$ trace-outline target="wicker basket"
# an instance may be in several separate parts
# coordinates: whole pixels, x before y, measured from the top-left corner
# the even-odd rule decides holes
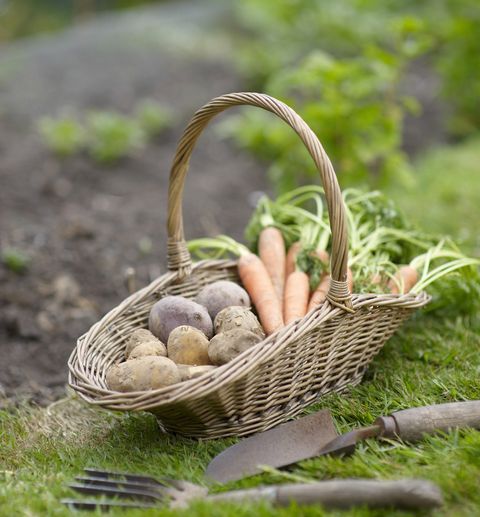
[[[164,430],[192,437],[210,438],[245,435],[270,428],[296,415],[323,395],[359,383],[369,362],[395,330],[414,310],[426,304],[430,298],[424,293],[417,295],[379,295],[375,294],[349,295],[346,280],[348,255],[345,211],[341,194],[332,165],[316,136],[301,118],[285,104],[264,94],[237,93],[222,96],[212,100],[196,113],[188,125],[177,148],[170,176],[168,216],[168,272],[128,298],[106,315],[79,339],[69,361],[69,384],[89,403],[114,410],[133,411],[144,410],[154,413]],[[326,303],[277,332],[228,363],[198,378],[154,391],[124,393],[112,392],[106,387],[105,377],[107,369],[123,357],[126,340],[130,332],[139,327],[146,327],[150,308],[160,297],[175,294],[193,298],[204,285],[223,279],[238,281],[235,260],[206,260],[193,264],[185,244],[182,219],[182,195],[190,156],[197,139],[212,117],[229,107],[238,105],[253,105],[274,113],[293,128],[309,151],[320,173],[326,196],[332,234],[331,286]]]

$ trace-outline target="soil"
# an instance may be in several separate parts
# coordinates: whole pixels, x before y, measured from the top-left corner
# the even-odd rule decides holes
[[[64,394],[67,377],[67,360],[78,337],[105,313],[126,297],[125,272],[128,267],[135,267],[137,289],[165,271],[166,245],[166,202],[169,167],[182,130],[193,111],[214,96],[239,89],[239,81],[225,57],[214,51],[198,51],[208,43],[197,34],[202,24],[211,41],[216,37],[207,28],[208,12],[191,7],[178,11],[167,5],[127,14],[105,17],[56,36],[23,42],[0,52],[0,71],[10,70],[0,82],[2,114],[0,118],[0,247],[21,249],[29,258],[27,271],[20,275],[0,264],[0,388],[4,396],[46,403]],[[167,104],[175,114],[176,125],[136,155],[109,167],[100,166],[84,155],[60,160],[50,154],[37,135],[35,123],[39,116],[55,114],[62,106],[70,105],[80,111],[94,107],[109,108],[128,112],[137,100],[148,97]],[[224,233],[240,238],[251,209],[249,198],[252,192],[264,189],[266,184],[261,168],[210,130],[200,140],[193,157],[184,200],[184,220],[187,238]],[[163,26],[173,23],[194,25],[196,32],[183,41],[175,40],[165,47],[157,33]]]

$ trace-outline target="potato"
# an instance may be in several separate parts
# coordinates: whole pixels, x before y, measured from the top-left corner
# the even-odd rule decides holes
[[[234,282],[226,281],[218,281],[203,287],[196,297],[196,302],[206,307],[211,318],[214,320],[218,313],[223,309],[230,306],[237,306],[250,307],[251,303],[248,293],[240,286]]]
[[[247,330],[256,334],[263,339],[265,338],[265,333],[255,314],[245,307],[235,306],[231,306],[224,309],[218,313],[215,319],[214,326],[216,334],[236,329],[242,329]]]
[[[217,366],[211,365],[207,365],[195,366],[178,364],[177,366],[181,377],[181,380],[184,381],[196,378],[200,376],[217,368]]]
[[[126,343],[125,354],[125,358],[128,359],[131,352],[135,347],[142,343],[157,340],[155,336],[147,329],[140,328],[142,329],[137,329],[132,332],[129,337]]]
[[[111,390],[120,392],[141,391],[153,390],[174,384],[180,382],[181,377],[177,367],[174,362],[165,357],[155,356],[142,357],[124,362],[113,366],[107,371],[106,378],[107,385]]]
[[[210,341],[208,348],[208,354],[211,362],[216,365],[223,365],[242,353],[249,348],[261,341],[261,338],[256,334],[247,330],[239,329],[229,330],[215,335]]]
[[[175,328],[182,325],[187,325],[197,328],[205,334],[209,339],[213,334],[213,323],[205,307],[193,301],[180,296],[167,296],[154,304],[150,312],[148,325],[151,332],[163,342],[167,343],[171,331]]]
[[[159,341],[159,340],[154,338],[155,340],[139,344],[132,350],[128,358],[130,360],[132,360],[140,357],[153,356],[160,356],[167,357],[167,350],[164,344]]]
[[[174,329],[170,334],[167,345],[167,356],[177,364],[194,365],[207,365],[211,364],[208,355],[208,348],[209,342],[205,334],[196,328],[187,325],[183,325]]]

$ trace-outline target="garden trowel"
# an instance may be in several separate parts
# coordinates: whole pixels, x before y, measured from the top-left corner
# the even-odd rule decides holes
[[[469,427],[480,429],[480,401],[468,401],[434,405],[402,410],[387,416],[381,416],[370,426],[354,430],[338,436],[330,410],[322,410],[318,412],[281,425],[243,440],[227,449],[213,459],[205,472],[208,477],[221,483],[235,480],[261,472],[263,466],[279,468],[310,458],[327,454],[348,454],[354,451],[357,442],[371,437],[398,438],[407,441],[413,441],[421,439],[423,435],[459,427]]]

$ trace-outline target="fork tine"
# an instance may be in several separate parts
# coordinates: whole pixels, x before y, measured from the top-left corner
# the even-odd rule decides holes
[[[158,506],[152,504],[132,503],[128,503],[117,501],[82,501],[70,499],[64,499],[60,502],[65,505],[71,509],[88,510],[92,511],[99,509],[103,511],[107,511],[112,508],[135,509],[143,509],[158,508]]]
[[[76,476],[74,480],[85,486],[95,486],[110,487],[125,490],[142,490],[152,492],[158,494],[158,496],[167,496],[170,489],[162,486],[161,485],[155,486],[145,483],[126,481],[119,479],[114,479],[80,476]]]
[[[149,484],[155,486],[167,486],[151,476],[139,475],[135,474],[104,470],[93,468],[85,468],[84,471],[87,474],[93,477],[102,478],[122,478],[128,481],[139,482],[145,484]]]
[[[118,496],[124,498],[152,501],[162,501],[166,498],[161,494],[153,490],[134,488],[120,488],[115,485],[111,486],[106,484],[100,485],[87,485],[76,483],[68,484],[68,487],[78,492],[91,495],[97,495],[101,494],[111,496]]]

